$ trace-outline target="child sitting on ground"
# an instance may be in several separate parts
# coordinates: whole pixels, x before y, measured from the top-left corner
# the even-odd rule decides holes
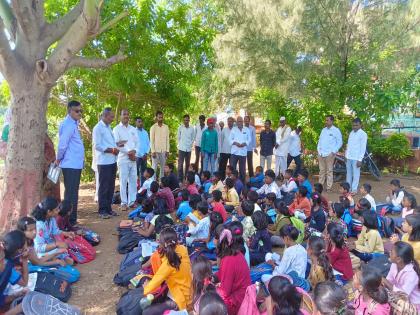
[[[312,186],[308,178],[309,176],[309,172],[305,169],[301,169],[298,173],[298,174],[297,178],[299,187],[306,187],[307,191],[307,197],[310,198],[312,194]]]
[[[314,300],[316,307],[316,312],[313,314],[320,315],[332,315],[334,314],[347,315],[351,313],[347,310],[347,293],[342,287],[335,283],[330,281],[327,281],[322,283],[317,284],[314,290]]]
[[[321,199],[321,204],[323,208],[325,211],[329,211],[330,205],[330,204],[327,198],[323,195],[322,196],[323,190],[323,185],[320,183],[315,183],[314,186],[314,192],[318,193]]]
[[[174,196],[171,189],[169,187],[169,181],[168,177],[162,177],[161,180],[161,187],[156,196],[164,199],[166,203],[168,209],[171,214],[173,213],[173,219],[176,219],[175,212],[174,214],[175,208],[175,201]]]
[[[284,180],[281,186],[279,186],[281,191],[283,195],[291,194],[294,195],[298,188],[295,180],[293,177],[293,170],[289,169],[288,168],[285,172],[284,176]]]
[[[189,194],[188,190],[185,189],[181,191],[181,195],[182,201],[179,205],[178,209],[176,213],[178,218],[182,221],[186,221],[185,220],[190,212],[191,214],[192,209],[189,203]]]
[[[223,223],[227,221],[228,215],[221,201],[222,201],[222,192],[218,190],[214,190],[212,193],[212,199],[213,199],[211,203],[212,211],[220,214],[223,220]]]
[[[251,237],[249,241],[248,245],[250,252],[250,260],[251,266],[257,265],[265,261],[265,255],[272,250],[271,238],[270,234],[267,229],[268,225],[268,219],[266,214],[261,211],[257,211],[252,214],[251,218],[256,231]]]
[[[214,172],[212,179],[212,184],[209,189],[209,194],[211,194],[214,192],[212,191],[218,190],[221,192],[223,192],[224,188],[224,185],[221,179],[221,175],[220,172],[216,172],[218,171]]]
[[[241,195],[244,188],[244,184],[242,182],[239,178],[239,174],[238,170],[234,169],[230,177],[234,182],[234,186],[239,196]]]
[[[200,178],[198,174],[198,170],[197,166],[193,163],[191,163],[188,170],[187,174],[191,172],[193,175],[194,173],[194,181],[197,189],[201,186],[201,182]]]
[[[317,284],[326,281],[334,281],[335,279],[332,267],[328,258],[325,243],[323,238],[316,236],[311,236],[308,240],[308,246],[307,253],[310,258],[311,262],[311,267],[309,277],[308,279],[311,285],[313,290]]]
[[[153,169],[148,167],[144,172],[143,175],[145,179],[145,180],[142,185],[138,192],[137,199],[139,202],[144,199],[146,198],[150,198],[152,194],[150,190],[151,185],[154,180],[154,177],[155,173]]]
[[[255,175],[254,177],[250,177],[249,182],[249,187],[257,188],[257,189],[261,187],[264,183],[264,174],[263,169],[261,166],[257,166],[255,170]]]
[[[37,233],[34,242],[34,247],[38,256],[41,257],[47,254],[53,254],[57,252],[59,248],[67,248],[67,244],[60,242],[57,243],[57,238],[61,236],[68,238],[73,239],[75,235],[73,232],[65,232],[60,230],[57,225],[56,218],[58,214],[58,202],[53,198],[47,197],[33,209],[32,214],[36,221],[36,229]],[[65,253],[60,253],[57,257],[64,260],[68,265],[73,265],[73,261],[66,251]]]
[[[372,188],[370,184],[366,183],[362,185],[359,190],[360,190],[360,194],[361,194],[363,198],[367,199],[371,205],[372,208],[375,212],[376,210],[376,203],[374,199],[371,194],[371,190]]]
[[[401,238],[401,241],[405,242],[409,244],[413,247],[414,253],[415,258],[418,263],[420,263],[420,214],[416,213],[406,216],[406,217],[402,225],[402,232],[404,233]],[[399,235],[393,234],[390,239],[394,244],[399,240]]]
[[[208,210],[209,210],[207,202],[202,201],[197,204],[197,209],[201,218],[197,224],[195,225],[190,225],[188,230],[187,232],[187,236],[186,240],[188,245],[190,246],[196,240],[203,240],[208,238],[209,236],[210,224],[210,219],[208,215]]]
[[[278,198],[281,198],[281,193],[279,189],[279,188],[275,182],[275,174],[273,170],[268,170],[265,172],[265,176],[264,180],[265,184],[259,189],[256,191],[259,196],[260,200],[266,196],[270,193],[274,193]]]
[[[325,211],[322,206],[322,201],[320,195],[316,192],[312,194],[312,204],[311,215],[309,221],[309,228],[315,229],[316,230],[321,233],[324,231],[326,224],[326,215]]]
[[[193,172],[189,171],[187,174],[185,184],[186,189],[187,189],[190,194],[190,195],[199,194],[198,188],[195,178],[195,176],[199,176]]]
[[[269,217],[271,222],[270,221],[271,224],[275,222],[276,221],[277,213],[275,209],[275,202],[277,199],[275,193],[268,193],[265,198],[264,201],[265,208],[264,211]]]
[[[272,234],[271,241],[273,246],[284,246],[284,243],[281,237],[278,236],[282,227],[286,225],[292,225],[290,218],[289,210],[287,206],[284,201],[283,201],[279,199],[274,202],[274,203],[277,215],[276,220],[274,224],[269,224],[268,229],[269,233]]]
[[[254,212],[254,205],[251,201],[245,200],[241,202],[241,211],[245,217],[244,217],[242,221],[243,231],[243,237],[246,243],[248,243],[249,239],[253,236],[256,231],[256,229],[253,222],[252,217],[251,217]]]
[[[225,176],[226,176],[223,182],[224,185],[226,185],[226,180],[227,178],[231,178],[232,173],[234,170],[233,166],[232,165],[228,165],[226,168]]]
[[[405,192],[404,191],[404,187],[402,187],[399,180],[397,179],[392,179],[390,183],[390,190],[386,198],[386,202],[388,203],[387,207],[386,212],[394,212],[398,213],[401,212],[402,208],[402,203],[404,196]]]
[[[350,210],[351,213],[352,211],[353,207],[354,209],[355,203],[353,197],[353,196],[350,191],[350,184],[346,182],[341,182],[340,185],[339,192],[341,196],[349,200]]]
[[[234,187],[234,182],[232,178],[227,178],[226,181],[226,185],[223,194],[223,201],[224,199],[225,208],[228,212],[232,212],[236,206],[237,207],[239,204],[239,196],[237,192]]]
[[[192,299],[194,314],[199,314],[200,301],[203,295],[207,292],[215,292],[216,288],[215,284],[216,280],[212,273],[212,264],[207,258],[203,256],[199,256],[192,264],[192,273],[193,277],[192,286]]]
[[[352,225],[352,217],[348,211],[344,207],[342,203],[332,203],[329,209],[329,218],[328,223],[335,223],[341,226],[343,230],[344,236],[346,239],[348,236],[348,232],[350,228],[351,231]]]
[[[417,206],[417,202],[415,196],[412,194],[406,193],[404,196],[402,203],[403,207],[401,214],[401,217],[399,217],[393,218],[395,224],[398,228],[402,226],[402,223],[407,216],[413,214],[416,210]]]
[[[289,210],[291,214],[295,216],[304,221],[305,220],[310,217],[311,213],[311,205],[309,199],[307,198],[308,192],[307,188],[304,186],[299,186],[298,191],[294,200],[292,204],[289,206]]]
[[[198,205],[202,200],[200,195],[196,194],[190,196],[189,206],[190,206],[192,210],[193,211],[189,213],[186,218],[185,221],[188,225],[195,225],[199,223],[199,222],[202,218],[199,211],[198,210]]]
[[[209,190],[212,184],[211,179],[211,175],[209,171],[203,171],[202,175],[201,176],[201,186],[202,192],[206,195],[210,194],[209,193]]]
[[[258,203],[259,197],[256,191],[250,190],[252,191],[248,191],[246,198],[248,200],[254,203],[254,211],[261,211],[261,208],[259,204]]]

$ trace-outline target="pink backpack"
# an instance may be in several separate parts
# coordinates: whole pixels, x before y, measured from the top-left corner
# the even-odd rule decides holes
[[[88,242],[81,236],[75,236],[74,240],[66,239],[63,241],[68,244],[68,252],[71,258],[77,263],[82,264],[87,263],[94,260],[96,255],[96,252],[92,245]]]

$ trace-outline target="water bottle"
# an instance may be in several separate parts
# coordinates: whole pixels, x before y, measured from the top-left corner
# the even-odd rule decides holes
[[[143,310],[149,306],[150,306],[153,301],[154,297],[152,294],[148,294],[147,296],[143,297],[140,301],[140,306],[142,310]]]

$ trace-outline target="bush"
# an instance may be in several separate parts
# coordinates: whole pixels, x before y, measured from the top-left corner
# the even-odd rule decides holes
[[[385,159],[392,163],[395,162],[401,161],[413,155],[413,154],[410,148],[410,143],[406,136],[402,134],[395,133],[387,138],[383,138],[377,139],[371,143],[372,148],[372,152],[377,156]]]

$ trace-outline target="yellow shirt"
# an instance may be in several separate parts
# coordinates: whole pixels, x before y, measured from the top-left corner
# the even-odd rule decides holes
[[[209,189],[209,190],[210,195],[213,191],[218,190],[222,192],[223,192],[224,186],[222,181],[218,181],[218,183],[216,185],[212,184]]]
[[[402,241],[407,243],[411,245],[413,247],[414,253],[414,257],[419,264],[420,264],[420,241],[409,241],[409,237],[408,233],[407,233],[403,235],[401,239]]]
[[[357,250],[363,253],[384,253],[384,250],[383,241],[378,231],[376,230],[371,230],[367,231],[367,227],[363,226],[362,230],[356,242],[355,241],[356,249]]]
[[[163,282],[167,283],[169,291],[178,306],[179,310],[183,310],[187,308],[187,306],[191,304],[191,290],[192,276],[191,265],[187,249],[185,246],[177,245],[175,251],[181,259],[181,264],[178,270],[170,265],[166,256],[161,258],[161,264],[154,276],[147,284],[144,289],[144,295],[147,295],[157,289]]]
[[[150,134],[150,142],[151,152],[154,153],[160,153],[169,152],[169,130],[167,125],[163,124],[160,126],[156,123],[151,127]]]
[[[310,283],[312,288],[315,288],[316,285],[321,282],[324,282],[328,279],[325,279],[325,274],[323,268],[320,266],[319,265],[311,267],[310,273],[308,279]]]
[[[225,205],[236,206],[240,205],[239,204],[239,197],[235,189],[236,188],[231,188],[226,194],[224,191],[223,196],[223,198],[225,202]]]

